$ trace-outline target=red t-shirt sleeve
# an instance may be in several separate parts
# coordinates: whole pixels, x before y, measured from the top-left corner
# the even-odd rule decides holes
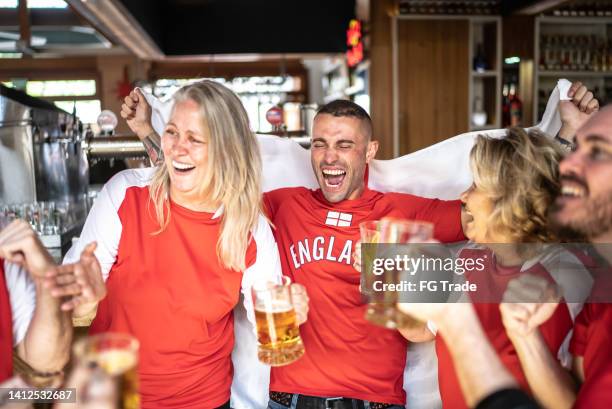
[[[461,221],[461,204],[460,200],[454,200],[448,201],[437,199],[430,199],[407,194],[393,194],[393,200],[397,201],[406,212],[405,217],[409,219],[427,221],[434,224],[434,235],[435,239],[445,243],[463,241],[467,239],[463,233]]]
[[[300,187],[293,188],[283,188],[270,191],[263,193],[263,200],[264,210],[268,218],[272,221],[275,217],[276,213],[284,200],[294,195],[307,190],[306,188]]]

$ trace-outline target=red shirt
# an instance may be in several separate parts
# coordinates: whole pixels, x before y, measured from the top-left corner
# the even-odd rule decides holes
[[[92,334],[110,331],[133,334],[140,342],[139,378],[142,408],[213,408],[221,405],[229,399],[232,374],[231,354],[234,343],[233,309],[238,302],[243,274],[221,266],[216,253],[216,247],[221,225],[221,218],[213,218],[213,214],[193,211],[172,203],[170,223],[162,233],[152,234],[159,229],[149,198],[148,186],[132,186],[127,188],[117,212],[122,228],[115,262],[111,269],[106,284],[109,294],[100,304],[90,330]],[[256,256],[256,248],[253,241],[247,251],[246,264],[251,266]]]
[[[584,372],[586,381],[603,366],[607,366],[612,360],[612,306],[610,302],[612,291],[612,284],[610,280],[612,276],[612,270],[606,266],[601,266],[593,262],[590,268],[595,278],[595,283],[588,301],[576,319],[574,331],[570,346],[570,350],[573,355],[583,357]]]
[[[574,409],[608,409],[612,407],[612,361],[608,360],[605,364],[601,366],[598,370],[588,378],[581,388],[574,406]]]
[[[602,301],[609,301],[612,290],[609,278],[612,273],[609,267],[594,265],[592,271],[596,278],[591,296],[576,319],[573,335],[570,346],[570,350],[573,355],[583,357],[583,365],[585,377],[585,382],[581,388],[574,408],[612,408],[612,304]]]
[[[0,359],[0,383],[12,376],[13,331],[12,330],[12,317],[10,300],[6,283],[4,268],[4,260],[0,258]]]
[[[354,245],[360,240],[359,225],[362,221],[379,219],[386,216],[435,222],[435,237],[441,241],[448,242],[464,240],[460,220],[460,201],[448,202],[422,198],[406,194],[384,193],[366,189],[360,198],[334,203],[327,202],[320,190],[312,191],[305,188],[287,188],[265,193],[266,205],[276,229],[275,234],[279,247],[284,274],[306,286],[310,301],[308,321],[299,328],[307,352],[301,359],[287,366],[272,368],[270,390],[317,396],[339,396],[404,405],[403,376],[406,359],[407,342],[398,331],[386,329],[369,323],[364,317],[366,306],[359,291],[360,275],[352,266]]]
[[[506,333],[498,303],[474,303],[474,307],[482,325],[483,329],[501,361],[518,382],[521,388],[528,391],[529,387],[516,351]],[[496,289],[502,293],[509,281],[521,274],[520,267],[504,267],[498,266],[491,251],[483,249],[466,249],[461,252],[461,258],[483,258],[485,267],[482,273],[474,274],[466,273],[466,278],[477,285],[480,292],[480,288]],[[436,349],[438,357],[438,373],[440,393],[444,408],[468,409],[463,395],[450,352],[441,336],[437,336],[436,341]],[[540,327],[542,337],[555,357],[572,327],[572,320],[566,304],[562,302],[557,308],[552,317]],[[537,263],[522,272],[541,276],[554,282],[553,276],[541,263]],[[491,295],[497,292],[489,290]]]
[[[594,373],[599,371],[601,367],[606,366],[612,361],[612,304],[594,303],[587,303],[577,318],[575,325],[574,332],[570,346],[570,350],[574,356],[582,356],[584,368],[585,379],[588,380]]]

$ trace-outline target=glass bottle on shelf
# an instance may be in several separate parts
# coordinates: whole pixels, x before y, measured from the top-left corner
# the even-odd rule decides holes
[[[472,119],[472,124],[477,127],[482,127],[486,125],[487,121],[487,114],[484,110],[482,100],[480,97],[475,97],[473,106]]]
[[[522,123],[522,109],[523,105],[521,101],[516,92],[516,84],[510,84],[509,93],[509,100],[510,122],[510,126],[520,126]]]
[[[604,38],[600,39],[600,55],[601,61],[600,66],[600,70],[604,72],[608,71],[608,54],[607,43]]]
[[[561,70],[562,52],[560,48],[560,41],[558,36],[553,36],[552,39],[552,48],[551,69],[554,70]]]
[[[538,62],[539,66],[539,70],[547,70],[546,65],[547,59],[549,52],[548,36],[542,36],[541,47],[542,52],[540,54],[540,58]]]
[[[487,70],[487,63],[485,57],[484,58],[483,46],[480,42],[477,47],[477,52],[473,60],[473,67],[474,71],[479,72],[483,72]]]
[[[572,71],[578,70],[579,64],[579,60],[578,40],[577,36],[571,36],[569,40],[569,52],[568,50],[569,57],[569,69],[574,70]]]
[[[503,95],[502,102],[502,127],[505,128],[509,126],[510,126],[510,107],[509,92],[509,88],[508,84],[504,84],[502,94]]]

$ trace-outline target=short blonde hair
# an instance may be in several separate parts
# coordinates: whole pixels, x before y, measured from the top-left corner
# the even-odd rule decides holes
[[[548,227],[547,214],[560,189],[558,164],[563,157],[563,151],[554,141],[537,131],[526,132],[523,128],[514,127],[508,129],[507,135],[500,139],[479,135],[470,154],[470,165],[476,186],[483,190],[494,202],[494,210],[490,217],[490,228],[510,235],[514,243],[529,242],[549,242],[559,240]]]
[[[203,127],[208,128],[209,132],[207,169],[200,190],[210,203],[217,203],[223,206],[222,224],[220,236],[217,243],[217,254],[223,266],[240,272],[245,269],[245,256],[250,237],[251,230],[255,228],[262,210],[261,199],[261,162],[259,148],[255,135],[251,132],[247,114],[239,98],[225,86],[209,80],[205,80],[182,87],[174,96],[175,103],[186,100],[192,100],[198,104]],[[170,220],[169,191],[171,181],[166,165],[162,164],[155,173],[150,188],[150,195],[160,227],[159,233],[166,228]]]

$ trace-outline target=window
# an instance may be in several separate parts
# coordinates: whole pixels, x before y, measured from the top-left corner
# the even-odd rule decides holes
[[[52,80],[50,81],[28,81],[26,85],[26,93],[32,96],[39,97],[79,96],[92,96],[96,95],[96,84],[95,80]]]
[[[303,86],[300,77],[286,76],[255,76],[253,77],[235,77],[231,79],[219,78],[173,79],[161,79],[145,89],[158,97],[163,98],[171,95],[184,85],[204,79],[216,81],[226,86],[239,96],[247,112],[252,130],[256,132],[272,132],[272,127],[266,119],[266,112],[273,106],[287,100],[286,95],[300,92]]]
[[[54,101],[55,105],[67,112],[72,113],[74,109],[78,118],[85,124],[97,124],[96,120],[101,111],[101,101],[96,99],[97,100],[88,100],[66,101]],[[97,125],[95,129],[97,129]]]
[[[18,88],[23,90],[29,95],[50,101],[60,108],[69,113],[76,111],[77,117],[85,124],[93,125],[95,131],[97,128],[96,120],[101,111],[101,102],[98,97],[96,80],[92,79],[60,80],[36,80],[14,79],[13,80],[1,82],[6,86]]]
[[[28,8],[68,8],[67,3],[63,0],[28,0]],[[0,0],[0,8],[17,8],[18,4],[18,0]]]

